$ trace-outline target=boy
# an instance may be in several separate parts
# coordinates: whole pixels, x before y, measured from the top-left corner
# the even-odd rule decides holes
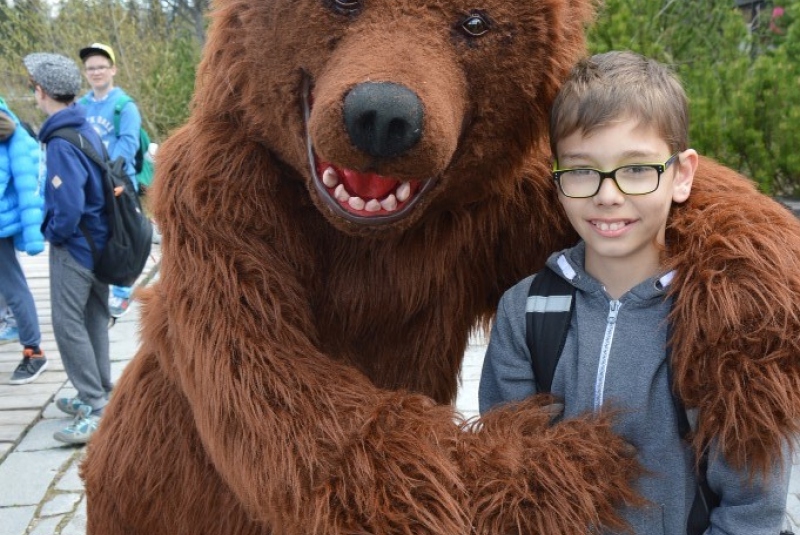
[[[78,393],[77,398],[56,400],[56,405],[62,411],[75,417],[73,424],[54,434],[54,438],[67,444],[82,444],[88,441],[96,429],[112,387],[110,369],[108,325],[108,287],[93,275],[93,259],[87,236],[91,237],[99,252],[103,250],[109,236],[101,169],[79,149],[67,140],[51,135],[60,128],[75,129],[99,154],[103,154],[102,141],[86,120],[84,109],[73,102],[81,84],[80,72],[75,62],[59,54],[35,53],[24,58],[36,104],[48,117],[41,127],[39,137],[46,146],[45,218],[43,226],[45,237],[51,244],[49,262],[51,287],[52,319],[55,337],[67,375]]]
[[[92,89],[80,99],[80,104],[86,108],[87,120],[100,136],[107,148],[111,161],[121,156],[126,161],[126,171],[134,188],[138,188],[134,165],[135,155],[139,147],[139,135],[141,124],[141,116],[136,104],[120,87],[115,87],[114,78],[117,72],[117,65],[115,53],[111,47],[102,43],[94,43],[79,50],[79,55],[84,65],[85,76]],[[109,307],[111,316],[118,318],[125,314],[129,309],[132,287],[112,286],[110,290]],[[118,120],[115,122],[115,108],[118,101],[124,98],[128,102],[120,109]]]
[[[678,416],[671,393],[666,347],[671,300],[666,295],[671,276],[663,267],[669,252],[664,235],[672,204],[688,200],[699,155],[688,147],[688,107],[682,87],[665,67],[632,53],[612,52],[587,59],[575,68],[556,99],[551,114],[551,146],[555,161],[553,174],[563,209],[582,240],[575,246],[551,256],[546,265],[576,288],[574,309],[561,355],[553,376],[551,392],[564,403],[564,418],[610,406],[620,410],[615,430],[634,446],[646,471],[637,488],[650,504],[643,509],[627,508],[621,512],[637,535],[687,534],[687,521],[697,488],[694,456],[678,430]],[[750,481],[746,473],[735,472],[711,447],[706,474],[711,488],[723,501],[711,513],[708,535],[777,535],[783,521],[791,464],[786,458],[777,460],[766,481]],[[500,302],[482,373],[479,395],[481,413],[498,404],[519,400],[538,392],[526,339],[526,309],[532,277],[528,277],[507,291]]]

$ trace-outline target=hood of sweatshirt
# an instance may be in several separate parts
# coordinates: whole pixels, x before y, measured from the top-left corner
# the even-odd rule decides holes
[[[556,273],[580,290],[588,293],[605,292],[602,283],[593,277],[584,270],[586,249],[585,242],[581,241],[575,246],[553,254],[547,259],[547,265]],[[655,298],[661,298],[665,295],[670,284],[674,277],[675,271],[669,271],[646,280],[636,285],[627,292],[628,297],[643,301]]]
[[[81,106],[77,104],[73,104],[68,107],[50,116],[42,125],[39,134],[40,140],[46,140],[52,132],[58,129],[66,127],[77,128],[85,124],[85,109]]]

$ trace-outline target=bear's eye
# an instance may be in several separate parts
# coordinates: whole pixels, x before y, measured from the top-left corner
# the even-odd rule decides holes
[[[330,3],[334,10],[340,13],[345,14],[355,14],[360,10],[361,6],[361,0],[331,0]]]
[[[471,14],[462,22],[461,27],[469,36],[478,37],[488,32],[490,27],[488,22],[485,17],[479,14]]]

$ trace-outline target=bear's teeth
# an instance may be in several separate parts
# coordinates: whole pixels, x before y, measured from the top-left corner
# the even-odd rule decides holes
[[[337,186],[339,182],[339,178],[337,173],[333,167],[328,167],[323,174],[322,181],[325,186],[329,188],[333,188]]]
[[[334,195],[336,199],[343,202],[347,202],[350,198],[350,196],[342,184],[339,184],[334,191]]]
[[[407,200],[410,197],[411,189],[409,182],[404,182],[396,189],[396,197],[398,201],[403,202]]]
[[[380,201],[380,205],[384,210],[389,211],[394,211],[397,207],[397,199],[394,194],[389,194],[386,198]]]
[[[355,196],[350,196],[347,202],[353,208],[357,210],[363,210],[365,206],[365,202],[362,198]]]
[[[376,212],[382,209],[389,212],[397,210],[398,202],[403,202],[411,197],[411,187],[409,182],[404,182],[396,189],[395,193],[391,193],[381,200],[373,199],[366,201],[362,198],[358,196],[352,196],[348,193],[343,184],[338,183],[338,173],[332,168],[327,168],[323,175],[323,182],[327,187],[334,188],[334,197],[341,202],[347,202],[349,206],[356,210],[365,210],[369,212]]]

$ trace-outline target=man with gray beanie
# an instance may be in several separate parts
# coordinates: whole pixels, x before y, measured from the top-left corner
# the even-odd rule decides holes
[[[67,140],[52,134],[57,130],[67,128],[77,131],[82,142],[89,143],[98,154],[106,154],[102,141],[86,119],[84,107],[73,103],[81,85],[81,73],[73,60],[59,54],[35,53],[25,57],[23,61],[28,73],[37,106],[48,116],[40,130],[39,139],[46,144],[45,215],[43,227],[45,237],[51,244],[49,261],[51,288],[52,319],[55,337],[67,375],[78,393],[76,398],[56,399],[56,407],[75,418],[71,425],[53,435],[57,440],[71,444],[85,443],[95,431],[112,387],[110,372],[108,325],[108,286],[97,280],[93,273],[93,258],[88,237],[100,253],[109,237],[103,185],[103,171],[78,148]]]

